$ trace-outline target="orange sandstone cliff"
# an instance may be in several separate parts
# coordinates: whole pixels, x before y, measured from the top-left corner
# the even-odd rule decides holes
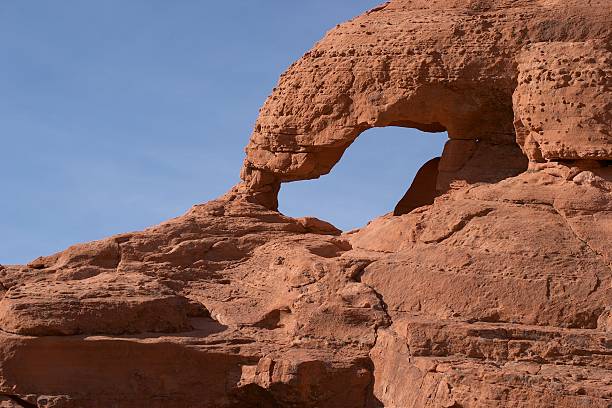
[[[612,3],[608,0],[393,0],[331,30],[313,49],[288,69],[262,109],[247,147],[241,182],[220,199],[194,206],[187,214],[148,229],[76,246],[21,266],[0,266],[0,405],[10,407],[234,407],[377,408],[466,407],[609,407],[612,403],[612,66]],[[394,212],[380,217],[358,231],[344,233],[316,218],[292,219],[277,212],[277,194],[283,182],[316,178],[329,172],[362,131],[381,126],[405,126],[429,132],[448,131],[449,140],[439,161],[430,162]]]

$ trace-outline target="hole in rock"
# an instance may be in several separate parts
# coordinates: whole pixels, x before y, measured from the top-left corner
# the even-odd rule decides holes
[[[448,139],[447,132],[431,133],[422,132],[416,129],[390,126],[382,128],[373,128],[361,134],[348,148],[339,162],[335,165],[330,174],[314,180],[284,183],[279,194],[279,210],[284,214],[294,217],[313,216],[332,223],[337,227],[345,231],[360,227],[378,216],[397,210],[402,213],[408,212],[412,209],[427,204],[435,188],[435,174],[437,170],[437,164],[434,159],[441,156],[445,143]]]

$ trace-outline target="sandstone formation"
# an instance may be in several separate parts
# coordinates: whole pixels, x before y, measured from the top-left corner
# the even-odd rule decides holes
[[[433,204],[437,194],[436,186],[439,173],[439,169],[440,158],[438,157],[430,160],[419,169],[409,189],[396,206],[393,213],[395,216],[406,214],[420,207]]]
[[[607,0],[394,0],[334,29],[286,72],[262,109],[250,141],[240,183],[219,199],[192,208],[187,214],[146,230],[79,245],[21,266],[0,266],[0,406],[77,407],[210,407],[401,408],[412,407],[609,407],[612,403],[612,209],[611,62],[612,5]],[[394,212],[372,221],[362,229],[345,233],[316,218],[293,219],[277,212],[277,194],[283,182],[316,178],[329,172],[361,131],[380,126],[405,126],[432,132],[448,131],[449,139],[437,166],[429,164]]]

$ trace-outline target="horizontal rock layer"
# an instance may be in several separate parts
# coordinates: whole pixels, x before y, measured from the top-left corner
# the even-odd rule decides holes
[[[183,216],[150,229],[71,248],[57,255],[37,259],[28,266],[3,266],[0,276],[3,292],[0,304],[0,375],[3,392],[49,407],[107,406],[220,407],[327,407],[550,406],[608,406],[612,393],[609,380],[612,369],[612,251],[612,168],[584,169],[556,164],[533,164],[529,172],[496,184],[462,187],[435,199],[434,203],[400,216],[385,215],[358,231],[338,236],[333,227],[313,219],[295,221],[231,193],[215,201],[195,207]]]
[[[79,245],[24,265],[0,266],[0,406],[79,407],[325,408],[524,407],[609,407],[612,402],[612,149],[610,134],[610,3],[605,1],[501,0],[394,0],[336,28],[286,72],[263,108],[248,146],[241,183],[219,198],[152,228]],[[406,126],[430,132],[448,131],[450,138],[439,161],[430,161],[393,213],[377,218],[361,229],[345,233],[315,217],[292,219],[276,211],[280,182],[318,177],[329,172],[348,146],[363,130],[379,126]]]

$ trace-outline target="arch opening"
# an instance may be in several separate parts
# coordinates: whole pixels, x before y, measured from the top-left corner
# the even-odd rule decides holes
[[[341,159],[333,168],[330,173],[316,180],[297,181],[283,183],[279,195],[279,211],[293,217],[313,216],[329,222],[344,231],[360,227],[378,216],[391,212],[397,215],[401,215],[421,206],[432,203],[436,193],[437,174],[440,157],[449,138],[443,127],[434,127],[421,131],[398,123],[399,126],[390,126],[370,129],[363,132],[344,152]]]

